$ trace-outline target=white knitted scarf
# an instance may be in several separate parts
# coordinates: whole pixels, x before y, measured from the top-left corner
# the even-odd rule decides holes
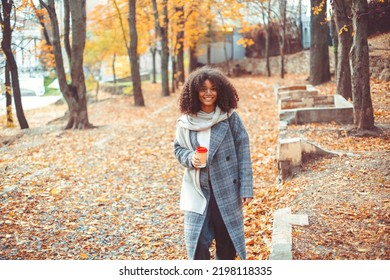
[[[217,106],[214,114],[208,114],[201,111],[196,115],[182,115],[177,121],[176,138],[180,146],[187,149],[193,150],[197,147],[192,147],[190,140],[190,130],[199,131],[207,129],[228,118],[228,114],[226,112],[222,112],[221,109]],[[180,209],[182,210],[195,212],[201,214],[203,214],[206,208],[207,202],[205,196],[204,196],[200,186],[200,169],[192,168],[186,168],[183,177],[180,201]],[[229,111],[229,116],[231,115],[233,111]]]

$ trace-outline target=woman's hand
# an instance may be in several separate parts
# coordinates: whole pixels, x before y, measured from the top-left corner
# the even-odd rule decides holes
[[[252,198],[250,197],[245,197],[247,198],[242,198],[242,204],[245,205],[249,204],[252,200]]]
[[[195,168],[199,168],[199,166],[201,165],[201,161],[200,158],[195,154],[197,153],[194,153],[191,159],[192,166]]]

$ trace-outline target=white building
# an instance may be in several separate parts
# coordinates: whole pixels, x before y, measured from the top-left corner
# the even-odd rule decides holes
[[[210,43],[210,52],[211,50],[210,59],[210,64],[217,64],[226,61],[226,59],[231,60],[239,60],[245,58],[245,48],[236,42],[241,38],[242,38],[242,34],[237,31],[237,29],[234,29],[231,34],[224,35],[224,40]],[[203,64],[207,64],[207,45],[201,44],[198,50],[200,54],[197,61]],[[226,48],[226,53],[224,52]]]
[[[12,33],[12,45],[16,62],[18,67],[19,81],[22,95],[44,95],[44,81],[41,64],[37,55],[38,51],[38,47],[40,43],[42,35],[40,26],[37,22],[34,14],[21,13],[18,14],[16,23],[10,23],[16,26],[15,27]],[[4,85],[5,79],[5,56],[3,53],[0,57],[0,83]]]

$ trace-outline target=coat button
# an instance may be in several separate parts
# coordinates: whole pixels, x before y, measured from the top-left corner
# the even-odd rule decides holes
[[[230,160],[230,156],[227,156],[226,159],[228,162]]]
[[[235,180],[234,178],[233,183],[236,184],[237,182],[236,178]]]

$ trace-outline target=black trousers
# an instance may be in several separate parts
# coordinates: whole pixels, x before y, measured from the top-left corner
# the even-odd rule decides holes
[[[202,227],[199,239],[197,245],[194,258],[196,260],[210,260],[210,247],[212,242],[214,238],[216,242],[216,254],[215,258],[219,260],[234,260],[236,255],[236,251],[233,244],[222,218],[213,193],[210,188],[210,199],[204,223]]]

